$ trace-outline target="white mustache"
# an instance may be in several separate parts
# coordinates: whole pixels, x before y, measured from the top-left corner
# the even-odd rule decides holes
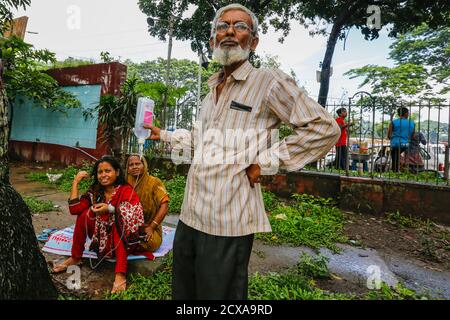
[[[237,44],[238,44],[238,41],[237,41],[232,38],[227,38],[223,39],[222,41],[220,41],[219,45],[222,45],[222,43],[227,42],[233,42]]]

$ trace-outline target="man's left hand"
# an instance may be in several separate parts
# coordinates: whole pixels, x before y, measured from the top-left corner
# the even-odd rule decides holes
[[[257,164],[252,164],[246,169],[246,173],[250,183],[250,185],[253,189],[255,184],[256,183],[260,183],[260,179],[259,178],[261,174],[261,169],[259,165]]]

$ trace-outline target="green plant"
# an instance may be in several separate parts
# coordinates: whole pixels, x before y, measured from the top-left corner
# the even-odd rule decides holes
[[[170,253],[163,262],[160,270],[156,272],[150,277],[145,277],[139,274],[131,274],[130,277],[131,283],[127,290],[116,294],[107,294],[103,299],[112,300],[167,300],[171,299],[172,268],[173,259],[172,258],[172,253]]]
[[[23,199],[29,208],[32,214],[33,213],[39,213],[46,212],[55,211],[58,210],[54,208],[54,205],[52,201],[46,200],[40,200],[34,197],[23,197]]]
[[[328,263],[329,259],[327,257],[320,254],[316,257],[313,257],[306,253],[302,253],[300,260],[297,266],[299,273],[305,276],[313,278],[329,278],[330,274],[328,268]]]
[[[317,205],[327,207],[336,207],[337,203],[334,199],[330,198],[314,197],[316,196],[305,194],[294,194],[293,193],[292,198],[299,202],[300,202]]]
[[[158,271],[150,277],[145,277],[139,274],[130,274],[131,284],[127,290],[119,293],[109,295],[104,298],[108,300],[167,300],[171,299],[171,282],[172,277],[171,270],[166,270],[162,271]]]
[[[397,224],[403,227],[412,228],[418,228],[422,226],[427,225],[423,221],[410,215],[409,216],[403,215],[398,211],[395,213],[386,213],[387,220],[391,223],[393,224]]]
[[[32,172],[28,174],[25,177],[27,180],[41,182],[46,183],[48,182],[48,178],[45,173],[41,172]]]
[[[167,181],[165,184],[170,197],[169,206],[169,213],[180,213],[184,197],[184,193],[186,185],[186,176],[174,176],[173,179]]]
[[[437,245],[436,241],[421,234],[420,238],[421,246],[421,251],[420,249],[421,254],[430,259],[437,262],[441,262],[442,260],[440,255],[438,254]]]
[[[425,296],[418,295],[416,292],[405,287],[399,282],[396,287],[392,288],[385,283],[382,283],[380,290],[372,290],[366,294],[365,299],[370,300],[422,300],[428,298]]]
[[[162,180],[166,180],[167,177],[165,173],[159,169],[158,168],[154,168],[150,173],[150,175],[151,175],[158,178]]]
[[[281,273],[271,273],[264,275],[257,273],[251,276],[249,280],[249,299],[254,300],[348,300],[353,298],[349,295],[329,293],[314,286],[314,282],[310,279],[299,274],[292,270],[287,271],[289,272]]]
[[[276,208],[279,204],[280,202],[275,194],[267,190],[262,190],[263,200],[265,208],[265,210],[270,212]]]
[[[271,213],[269,218],[272,228],[272,233],[263,233],[257,234],[257,239],[260,239],[270,244],[289,244],[297,246],[305,245],[315,249],[322,247],[326,247],[336,252],[340,251],[335,242],[347,242],[343,232],[344,217],[340,210],[332,206],[330,200],[317,198],[312,198],[298,195],[294,195],[294,199],[302,199],[289,206],[283,205],[278,205]]]

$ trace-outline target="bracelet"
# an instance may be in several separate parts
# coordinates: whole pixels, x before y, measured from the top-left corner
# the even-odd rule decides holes
[[[159,226],[159,224],[154,220],[152,220],[151,223],[153,223],[157,226]]]

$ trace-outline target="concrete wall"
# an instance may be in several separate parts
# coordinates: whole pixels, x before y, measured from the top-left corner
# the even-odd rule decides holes
[[[88,121],[83,120],[82,109],[68,110],[68,116],[45,110],[31,107],[29,102],[24,101],[24,105],[14,106],[14,116],[12,128],[12,138],[9,144],[10,159],[46,162],[54,162],[79,165],[86,160],[91,161],[106,154],[110,154],[119,144],[109,145],[101,137],[106,125],[97,122],[98,115]],[[74,93],[80,98],[83,108],[92,107],[99,103],[101,95],[119,95],[121,86],[126,78],[126,66],[117,62],[49,70],[48,74],[58,81],[59,85]]]
[[[100,85],[84,85],[82,86],[76,86],[64,87],[65,90],[75,95],[81,103],[81,109],[68,109],[67,113],[57,112],[52,112],[46,109],[34,106],[32,100],[25,98],[17,98],[14,107],[14,115],[12,123],[11,140],[29,142],[38,142],[71,146],[77,146],[86,148],[95,149],[97,140],[98,114],[96,113],[93,118],[85,120],[82,112],[99,104],[101,87]]]

